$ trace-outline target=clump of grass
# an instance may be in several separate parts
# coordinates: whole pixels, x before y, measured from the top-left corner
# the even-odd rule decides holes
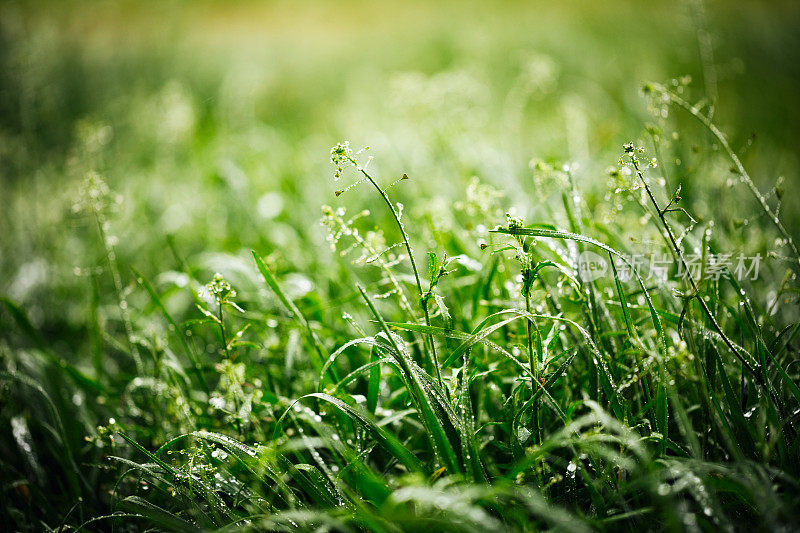
[[[94,529],[396,531],[490,531],[662,529],[672,530],[797,529],[800,500],[797,269],[800,259],[780,206],[783,193],[762,194],[729,142],[700,104],[690,104],[686,79],[670,84],[644,86],[657,122],[642,131],[653,150],[639,139],[620,146],[619,154],[599,154],[589,171],[555,159],[534,160],[511,198],[475,175],[504,165],[472,165],[451,158],[466,151],[448,124],[437,124],[424,133],[423,153],[453,175],[459,198],[435,203],[419,178],[387,179],[345,141],[330,149],[334,180],[355,175],[352,186],[327,191],[322,221],[335,254],[325,255],[308,223],[316,214],[300,192],[286,211],[268,192],[257,203],[264,222],[247,209],[246,172],[227,159],[216,165],[203,189],[213,202],[231,202],[231,225],[248,231],[226,256],[183,257],[188,245],[168,236],[152,258],[113,238],[115,223],[140,228],[135,215],[111,208],[126,206],[96,172],[88,174],[73,221],[87,225],[87,269],[78,269],[82,293],[71,297],[87,303],[59,324],[72,334],[56,334],[39,307],[1,299],[0,439],[4,528],[88,531]],[[700,187],[677,155],[705,160],[705,170],[729,165],[763,214],[752,218],[752,251],[723,208],[697,198],[720,192],[712,184]],[[777,237],[777,247],[759,279],[745,278],[718,260],[728,254],[755,253]],[[507,114],[522,113],[531,95],[550,92],[556,69],[544,61],[549,78],[539,86],[527,71],[516,83]],[[436,89],[443,106],[464,76],[446,76],[419,87]],[[666,111],[677,106],[699,122],[701,132],[678,130]],[[657,279],[639,257],[643,245],[668,276]],[[594,171],[613,162],[606,191],[598,192]],[[245,147],[269,145],[269,134],[254,130]],[[587,257],[606,266],[603,276],[582,268]],[[708,153],[683,138],[710,137]],[[373,205],[327,206],[362,200]],[[513,134],[523,136],[522,117]]]
[[[123,521],[178,531],[223,528],[396,530],[424,527],[452,530],[556,528],[576,530],[652,527],[675,529],[728,528],[765,521],[773,527],[792,524],[797,498],[798,450],[794,417],[800,397],[786,360],[798,326],[778,330],[761,318],[731,272],[695,279],[689,272],[683,247],[695,239],[691,230],[678,240],[669,215],[690,215],[678,206],[679,192],[663,192],[671,200],[662,207],[634,145],[625,144],[621,161],[642,185],[618,194],[645,194],[656,230],[686,278],[653,287],[626,257],[624,240],[608,242],[577,231],[591,227],[574,182],[568,182],[564,204],[569,231],[546,224],[528,225],[513,215],[493,232],[512,236],[511,245],[494,245],[490,269],[460,285],[457,278],[469,275],[431,251],[426,290],[398,207],[344,143],[331,150],[337,177],[351,165],[384,201],[407,256],[383,260],[391,248],[383,239],[365,238],[357,227],[368,215],[346,220],[343,210],[324,209],[334,245],[346,235],[374,262],[397,298],[375,300],[360,283],[345,320],[360,336],[321,323],[288,295],[279,278],[256,251],[254,265],[284,310],[278,321],[254,314],[252,297],[237,303],[237,291],[218,273],[198,294],[200,318],[176,324],[154,288],[138,273],[139,281],[172,329],[177,345],[149,346],[154,356],[147,369],[181,408],[158,423],[190,428],[183,432],[145,432],[130,408],[98,430],[92,446],[118,467],[109,515],[63,518],[78,529]],[[278,385],[279,372],[259,360],[267,328],[282,328],[286,343],[317,378]],[[609,279],[586,279],[561,241],[605,251],[611,264]],[[56,445],[69,439],[57,406],[37,383],[16,372],[3,378],[37,390],[50,408],[39,420],[62,424]],[[215,365],[199,362],[190,342],[216,329]],[[193,377],[163,363],[161,354],[185,353],[185,365],[198,371]],[[69,489],[77,498],[90,484],[73,461]],[[23,310],[4,301],[20,326],[35,334]],[[73,387],[102,386],[73,370]],[[416,290],[421,319],[405,297],[406,284]],[[247,323],[233,334],[226,307]],[[18,424],[17,440],[23,447],[29,431]],[[41,473],[38,457],[30,453],[27,460]],[[438,316],[430,316],[429,301],[437,301]],[[630,283],[618,273],[627,264]]]

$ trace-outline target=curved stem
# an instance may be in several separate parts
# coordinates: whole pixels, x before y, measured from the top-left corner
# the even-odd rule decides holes
[[[637,175],[642,183],[652,204],[653,205],[664,228],[672,248],[679,261],[689,283],[693,295],[697,296],[697,300],[700,304],[703,311],[728,348],[741,362],[743,366],[760,379],[760,375],[753,368],[745,359],[725,334],[708,307],[702,297],[699,296],[699,290],[679,246],[678,245],[671,227],[667,222],[664,213],[658,204],[638,164],[638,161],[632,152],[629,156]]]
[[[767,216],[774,224],[794,255],[793,267],[795,271],[800,271],[800,254],[793,239],[780,220],[777,212],[772,209],[767,202],[766,198],[759,190],[745,169],[740,160],[731,147],[724,135],[714,124],[711,119],[703,115],[698,108],[662,86],[655,85],[658,91],[665,95],[674,103],[684,109],[704,125],[720,144],[728,157],[732,162],[741,179],[749,189]]]
[[[144,371],[143,362],[134,338],[133,328],[130,317],[130,313],[126,299],[123,293],[123,285],[116,253],[114,245],[110,243],[106,228],[106,222],[105,218],[101,212],[96,210],[94,214],[108,262],[118,302],[121,317],[128,341],[130,346],[131,352],[138,374],[142,375]]]
[[[418,291],[420,303],[424,315],[426,326],[430,326],[430,319],[427,301],[422,298],[423,292],[420,278],[409,239],[398,213],[385,191],[377,183],[369,173],[363,168],[352,157],[348,159],[355,167],[377,190],[388,207],[400,231],[408,254]],[[443,385],[434,343],[433,336],[429,334],[425,336],[430,350],[429,354],[439,385]]]

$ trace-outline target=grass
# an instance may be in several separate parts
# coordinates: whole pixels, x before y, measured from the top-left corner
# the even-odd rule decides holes
[[[576,3],[558,9],[389,6],[399,17],[423,14],[419,34],[386,22],[367,5],[343,4],[342,11],[305,3],[223,9],[213,3],[141,11],[123,2],[93,8],[9,5],[1,8],[0,152],[7,206],[0,215],[0,524],[4,530],[53,531],[138,530],[509,531],[570,530],[797,530],[800,504],[796,163],[793,141],[800,132],[789,100],[781,118],[770,105],[797,86],[783,56],[756,53],[741,43],[792,42],[794,8],[691,3],[653,6],[651,13],[626,2],[610,10]],[[181,38],[131,39],[131,49],[111,45],[90,20],[124,20],[144,33],[149,15],[163,15]],[[616,70],[586,75],[628,40],[609,30],[619,18],[635,24]],[[262,40],[242,18],[268,13],[278,28]],[[736,58],[756,77],[764,70],[774,77],[768,89],[731,74]],[[308,22],[322,32],[320,42],[295,35]],[[686,42],[698,47],[697,59],[670,56]],[[744,29],[737,39],[724,40],[723,22]],[[210,49],[197,44],[198,34],[218,36]],[[371,147],[358,150],[342,137],[364,139]]]

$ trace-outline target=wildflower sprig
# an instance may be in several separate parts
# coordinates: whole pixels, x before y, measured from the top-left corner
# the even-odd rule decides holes
[[[81,185],[78,198],[71,208],[75,214],[82,213],[88,214],[94,218],[107,260],[109,269],[116,293],[120,314],[128,339],[131,355],[136,365],[137,371],[141,373],[144,367],[138,344],[134,338],[134,331],[127,299],[127,293],[124,289],[123,280],[117,255],[116,247],[118,243],[118,238],[110,233],[111,227],[109,216],[122,202],[122,196],[113,194],[105,179],[96,172],[90,171],[86,176]]]
[[[342,207],[335,209],[326,205],[322,208],[323,215],[321,222],[328,230],[327,238],[332,250],[336,250],[338,244],[345,236],[353,240],[351,244],[339,251],[339,256],[344,256],[356,248],[360,248],[361,254],[354,260],[355,264],[364,265],[371,264],[380,268],[391,287],[390,291],[382,296],[387,297],[393,294],[397,294],[400,305],[411,317],[416,316],[402,287],[393,272],[392,267],[405,258],[402,254],[395,254],[391,251],[402,244],[387,245],[382,231],[375,229],[363,234],[355,225],[356,221],[369,215],[370,211],[364,210],[351,217],[346,219],[346,210]]]
[[[510,245],[505,246],[496,251],[511,250],[515,252],[514,259],[519,262],[521,275],[520,295],[524,298],[526,318],[526,345],[530,370],[533,377],[530,384],[532,397],[536,396],[537,392],[542,385],[540,381],[544,366],[542,336],[537,323],[532,314],[531,297],[532,287],[540,269],[551,262],[534,262],[530,248],[536,244],[535,240],[529,241],[526,235],[511,233],[513,241]],[[523,219],[510,213],[506,213],[506,230],[519,230],[525,226]],[[539,423],[538,402],[533,405],[532,417],[533,421],[533,429],[537,442],[541,440],[541,429]]]
[[[647,101],[648,111],[655,117],[662,120],[668,118],[671,101],[670,95],[663,91],[663,86],[656,83],[648,82],[643,85],[641,91]],[[676,95],[683,95],[687,90],[692,81],[691,76],[686,75],[681,77],[671,79],[669,83],[670,91]],[[707,102],[704,101],[697,105],[700,107],[706,107]],[[712,115],[714,110],[709,110]]]
[[[640,167],[648,169],[657,167],[659,165],[655,157],[645,161],[642,156],[646,151],[644,147],[636,146],[632,143],[626,143],[623,147],[623,153],[618,160],[617,165],[609,170],[609,175],[612,180],[611,185],[615,187],[614,192],[619,193],[623,191],[633,192],[644,190],[644,183],[637,179],[633,166],[634,159]]]
[[[359,170],[368,166],[371,156],[362,168],[355,158],[370,148],[367,146],[355,152],[351,149],[349,141],[343,141],[331,148],[331,162],[336,168],[334,175],[334,180],[338,181],[344,173],[345,169],[352,166]],[[337,191],[337,196],[345,191]]]
[[[487,249],[493,247],[492,254],[510,251],[514,252],[514,258],[520,265],[521,276],[522,282],[520,288],[520,295],[526,297],[530,296],[532,286],[538,272],[544,263],[534,262],[530,247],[536,244],[535,240],[529,241],[528,236],[517,233],[511,233],[513,241],[507,244],[490,245],[485,243],[481,244],[481,249]],[[524,222],[521,218],[506,212],[506,219],[507,223],[505,227],[499,226],[495,227],[492,231],[497,232],[501,230],[516,230],[524,227]]]
[[[470,180],[465,192],[465,199],[455,202],[454,206],[457,210],[462,211],[469,217],[490,218],[503,212],[496,213],[500,209],[499,204],[499,200],[506,196],[503,192],[486,183],[483,183],[477,176],[473,176]]]
[[[331,163],[337,167],[333,179],[338,180],[341,176],[345,168],[350,165],[353,160],[353,152],[349,145],[349,141],[345,141],[331,148]]]
[[[362,150],[353,154],[348,141],[339,143],[331,149],[331,162],[337,167],[333,179],[338,180],[347,164],[355,168],[377,191],[389,209],[401,234],[406,249],[413,273],[425,321],[426,326],[430,327],[430,316],[426,300],[422,298],[424,293],[421,280],[414,256],[410,240],[401,219],[402,211],[402,204],[395,205],[390,199],[385,189],[381,187],[367,170],[365,165],[361,166],[355,158]],[[427,341],[425,349],[439,384],[443,385],[433,336],[429,334],[425,337]],[[404,174],[401,180],[409,178]],[[337,190],[337,196],[342,193]],[[348,188],[354,187],[357,183]]]
[[[204,316],[219,327],[224,354],[227,358],[231,358],[231,349],[236,345],[250,344],[241,340],[243,335],[248,328],[249,324],[231,336],[227,330],[224,311],[225,306],[229,306],[235,309],[241,313],[245,313],[243,309],[232,300],[237,296],[236,290],[232,286],[220,273],[215,273],[211,281],[206,284],[203,288],[204,292],[217,304],[216,314],[198,303],[196,306]]]
[[[524,298],[529,298],[537,269],[532,258],[529,247],[536,242],[529,243],[527,236],[517,234],[513,235],[514,243],[511,248],[516,252],[514,258],[519,262],[520,266],[522,281],[520,289],[520,293]],[[524,223],[521,217],[514,216],[507,212],[506,216],[508,229],[518,229],[524,227]]]
[[[443,296],[436,291],[437,286],[443,277],[456,271],[447,269],[456,258],[447,257],[446,253],[440,262],[435,252],[429,252],[428,256],[429,272],[429,289],[423,293],[420,299],[420,306],[427,307],[430,300],[433,299],[436,304],[443,319],[449,324],[452,320],[448,309],[445,304]]]
[[[637,151],[632,143],[626,143],[623,147],[623,158],[631,165],[636,175],[642,184],[653,207],[657,213],[667,241],[672,251],[686,274],[686,279],[689,285],[689,291],[686,296],[683,310],[681,314],[681,322],[688,309],[689,301],[696,300],[715,331],[719,334],[721,339],[729,349],[762,386],[766,386],[761,374],[754,369],[736,346],[723,331],[716,318],[700,294],[698,284],[691,274],[678,239],[666,217],[667,209],[660,207],[644,174],[646,168],[641,167],[636,155]]]
[[[534,187],[544,195],[548,195],[557,191],[567,191],[570,187],[570,174],[576,166],[575,164],[557,164],[546,161],[540,158],[534,158],[530,160],[528,165],[532,173],[533,183]]]
[[[659,101],[663,107],[659,111],[660,116],[665,117],[669,106],[675,106],[683,109],[700,122],[712,135],[732,164],[732,169],[739,177],[739,181],[744,184],[754,197],[769,220],[774,224],[793,256],[791,264],[795,273],[800,272],[800,253],[793,238],[780,218],[778,208],[774,208],[768,203],[768,199],[759,189],[732,148],[727,138],[713,121],[713,106],[704,112],[707,107],[705,101],[701,101],[695,104],[690,103],[684,96],[685,88],[692,79],[684,76],[677,84],[675,80],[668,86],[653,82],[646,83],[641,90],[648,99]]]
[[[219,273],[216,273],[210,282],[205,285],[205,289],[212,298],[216,301],[218,305],[229,304],[239,309],[232,300],[237,294],[236,290],[232,288],[231,284]]]
[[[104,215],[116,209],[122,202],[122,196],[117,194],[113,194],[107,182],[97,172],[88,172],[85,178],[81,183],[77,197],[72,207],[74,213],[86,212],[97,215]]]

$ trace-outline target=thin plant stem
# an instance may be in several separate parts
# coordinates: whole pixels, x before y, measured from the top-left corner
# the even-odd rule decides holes
[[[133,338],[133,327],[130,318],[127,301],[123,295],[123,289],[120,271],[114,246],[109,242],[109,238],[105,228],[106,224],[105,218],[100,211],[94,210],[95,218],[107,257],[118,301],[122,321],[130,347],[132,357],[135,363],[138,374],[144,374],[144,366],[136,344]]]
[[[225,355],[227,359],[230,359],[230,355],[224,321],[223,307],[223,303],[221,301],[218,305],[218,321]]]
[[[370,254],[370,256],[375,258],[375,261],[384,272],[397,293],[398,294],[399,304],[403,310],[416,319],[415,313],[408,300],[405,291],[400,284],[389,265],[382,257],[382,252],[378,252],[372,245],[357,232],[353,230],[352,238]],[[343,230],[348,229],[347,223],[340,217],[334,211],[331,215],[333,219]]]
[[[697,296],[697,299],[702,309],[714,328],[721,337],[726,345],[750,372],[757,375],[754,369],[743,357],[723,331],[703,299],[698,296],[699,290],[681,250],[677,243],[676,239],[670,225],[666,220],[665,213],[660,207],[652,192],[651,188],[645,179],[634,153],[630,153],[629,156],[637,175],[642,183],[649,198],[667,235],[670,244],[683,270],[690,285],[693,297]]]
[[[540,373],[538,357],[538,354],[534,354],[532,335],[532,317],[529,316],[525,322],[526,326],[528,353],[532,376],[531,387],[531,392],[534,397],[538,390],[542,386],[539,382]],[[535,439],[537,444],[541,442],[541,434],[539,422],[539,413],[538,406],[535,402],[532,406],[533,410],[533,422]],[[525,295],[526,312],[531,316],[530,292],[528,291]]]
[[[692,291],[691,297],[697,300],[703,312],[726,346],[739,360],[743,368],[748,370],[755,378],[761,387],[767,391],[777,407],[781,410],[782,405],[760,372],[756,371],[748,362],[724,332],[702,297],[699,296],[699,289],[693,278],[680,248],[677,243],[671,228],[666,219],[665,215],[666,211],[660,208],[638,164],[635,154],[631,152],[629,156],[637,175],[643,184],[650,200],[657,212],[659,219],[664,227],[674,252],[681,264]]]
[[[527,342],[529,361],[532,375],[538,379],[539,375],[539,367],[538,362],[533,350],[532,329],[531,321],[526,319]],[[531,315],[530,293],[525,295],[526,312]],[[536,393],[537,388],[534,382],[532,385],[532,393]]]
[[[674,103],[684,109],[704,125],[720,144],[726,154],[732,162],[741,180],[751,192],[767,216],[776,227],[794,255],[792,263],[794,270],[800,272],[800,254],[793,239],[779,218],[778,213],[770,207],[765,196],[758,189],[724,135],[709,118],[703,115],[698,107],[691,104],[684,99],[660,85],[652,84],[655,89],[666,96]]]
[[[430,318],[427,301],[423,297],[423,291],[420,278],[414,257],[410,241],[397,211],[386,193],[380,185],[374,180],[372,176],[351,157],[348,159],[364,177],[374,186],[388,207],[400,231],[408,254],[418,291],[420,301],[420,305],[423,311],[426,326],[430,327]],[[435,373],[439,385],[443,387],[443,383],[436,354],[435,345],[432,334],[425,335],[430,350],[429,354]]]

